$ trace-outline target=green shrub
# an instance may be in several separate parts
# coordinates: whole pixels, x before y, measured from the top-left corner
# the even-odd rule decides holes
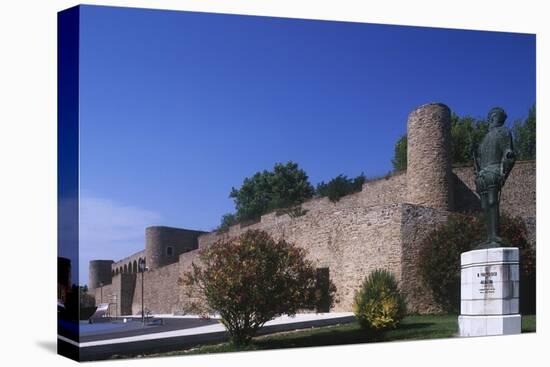
[[[399,289],[396,281],[393,275],[389,272],[385,270],[375,270],[364,281],[359,291],[355,294],[353,308],[354,313],[362,328],[370,332],[375,332],[396,327],[406,314],[406,306],[405,299]]]
[[[328,182],[329,183],[322,182],[317,185],[316,192],[318,196],[323,197],[328,197],[332,202],[336,202],[342,197],[351,193],[358,192],[362,190],[362,186],[366,179],[365,175],[363,173],[354,179],[348,178],[344,175],[339,175]]]
[[[475,216],[471,215],[454,214],[449,216],[447,222],[437,228],[426,237],[420,247],[419,266],[423,279],[431,290],[434,299],[445,312],[458,313],[460,308],[460,253],[474,249],[486,236],[486,230],[484,217],[480,215]],[[525,313],[533,313],[535,309],[535,254],[534,250],[527,241],[527,233],[525,225],[521,218],[511,218],[502,214],[500,228],[500,234],[506,245],[520,248],[520,312]]]

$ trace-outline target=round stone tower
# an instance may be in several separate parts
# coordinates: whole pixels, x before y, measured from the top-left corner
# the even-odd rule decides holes
[[[149,269],[155,269],[161,267],[164,263],[163,259],[165,251],[165,234],[164,227],[159,226],[146,227],[146,250],[145,248],[146,256],[146,264]]]
[[[431,103],[419,107],[410,113],[408,118],[407,133],[407,197],[409,203],[446,210],[452,210],[453,206],[452,183],[452,170],[450,158],[450,110],[446,105],[439,103]]]
[[[193,250],[198,248],[198,236],[205,232],[162,226],[152,226],[146,228],[146,248],[145,250],[147,267],[150,269],[155,269],[177,262],[180,254]]]
[[[103,283],[104,285],[112,283],[112,278],[111,265],[115,262],[111,260],[92,260],[89,264],[89,278],[88,287],[91,289],[100,287],[100,283]]]

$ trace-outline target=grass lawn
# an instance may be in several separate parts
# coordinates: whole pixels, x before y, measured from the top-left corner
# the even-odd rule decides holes
[[[322,346],[389,341],[430,339],[437,338],[446,338],[456,336],[458,330],[457,315],[446,315],[442,316],[407,316],[398,329],[386,331],[376,336],[366,336],[357,323],[352,323],[279,333],[256,337],[251,345],[238,349],[228,343],[224,343],[212,345],[203,345],[188,349],[152,355],[149,356],[167,356],[245,351],[286,348]],[[535,315],[522,316],[522,332],[534,332],[536,328],[536,319]]]

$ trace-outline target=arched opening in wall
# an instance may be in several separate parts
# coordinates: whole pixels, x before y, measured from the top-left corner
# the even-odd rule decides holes
[[[114,272],[115,272],[115,275],[118,275],[119,274],[119,270],[117,267]]]
[[[115,272],[116,271],[112,270],[111,275],[112,277],[115,276]]]
[[[170,257],[171,256],[173,256],[173,248],[172,246],[168,246],[167,248],[166,246],[166,255]]]
[[[128,273],[128,269],[126,264],[124,264],[123,271],[123,273]]]
[[[132,263],[130,263],[132,262],[128,263],[128,273],[132,273],[133,269],[132,268]]]
[[[138,271],[137,266],[137,261],[134,260],[133,264],[133,268],[132,272],[135,273],[139,272]]]

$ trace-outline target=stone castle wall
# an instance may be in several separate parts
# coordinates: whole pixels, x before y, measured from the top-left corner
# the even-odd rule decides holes
[[[178,284],[178,279],[181,273],[181,265],[177,262],[165,266],[147,271],[143,274],[144,284],[144,303],[145,309],[157,314],[171,314],[176,313],[181,310],[180,295],[180,290]],[[131,305],[131,310],[132,314],[141,314],[141,273],[136,275],[134,296]]]
[[[404,204],[401,217],[401,271],[402,276],[400,282],[400,286],[407,299],[408,311],[418,313],[436,313],[441,312],[440,308],[434,301],[431,295],[431,292],[423,280],[419,268],[418,264],[420,257],[420,245],[429,233],[440,224],[444,222],[449,214],[446,210],[424,207],[411,204]]]
[[[342,208],[334,205],[330,210],[312,210],[303,216],[293,219],[260,223],[240,229],[241,234],[250,229],[261,229],[268,232],[277,239],[284,239],[307,249],[309,258],[318,268],[329,267],[330,277],[337,287],[336,297],[339,301],[333,309],[337,311],[350,310],[354,291],[359,287],[365,275],[377,268],[385,268],[391,271],[399,278],[401,274],[400,230],[401,208],[400,204],[364,208],[355,206]],[[174,313],[180,311],[184,301],[181,289],[177,284],[178,279],[184,271],[191,269],[191,262],[197,263],[199,250],[195,250],[181,255],[180,262],[147,272],[145,276],[145,306],[157,313]],[[138,273],[132,309],[134,313],[141,311],[141,278]],[[208,236],[214,240],[230,237],[240,234],[235,232]]]
[[[94,296],[96,305],[103,303],[111,303],[110,310],[110,314],[119,316],[132,314],[132,304],[135,294],[136,278],[136,274],[130,274],[122,273],[124,274],[119,274],[112,277],[112,283],[99,288],[91,289],[90,291]]]

